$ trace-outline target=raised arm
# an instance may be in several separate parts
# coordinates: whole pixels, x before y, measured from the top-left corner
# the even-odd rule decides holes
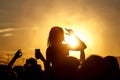
[[[35,55],[36,59],[39,59],[43,61],[45,70],[47,69],[47,61],[44,57],[40,51],[40,49],[37,49],[37,52],[35,48]]]
[[[83,50],[81,50],[80,60],[81,64],[85,61],[85,51]]]
[[[68,33],[67,35],[73,36],[77,39],[78,43],[79,44],[75,47],[71,47],[72,50],[77,50],[81,52],[80,57],[80,61],[82,64],[85,60],[85,51],[84,51],[87,47],[85,43],[79,38],[77,38],[79,37],[75,35],[72,29],[66,29]]]
[[[15,53],[15,54],[13,58],[12,59],[8,64],[9,67],[12,67],[15,61],[22,56],[22,53],[20,49]]]

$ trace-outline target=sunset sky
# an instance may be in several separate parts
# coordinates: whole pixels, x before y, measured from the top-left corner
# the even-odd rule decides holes
[[[120,56],[120,0],[0,0],[0,55],[4,56],[4,54],[11,54],[15,53],[17,49],[22,49],[22,50],[24,57],[29,57],[34,56],[34,49],[36,48],[40,48],[42,53],[45,54],[47,39],[49,31],[52,26],[61,26],[63,29],[68,28],[73,29],[76,34],[79,37],[86,43],[87,47],[86,51],[85,49],[86,55],[88,55],[95,54],[103,56],[110,55],[116,56]]]

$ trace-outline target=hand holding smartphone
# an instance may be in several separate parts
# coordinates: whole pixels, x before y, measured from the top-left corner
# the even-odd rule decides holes
[[[45,59],[42,54],[40,50],[41,49],[35,49],[35,55],[36,59],[42,59],[40,60],[45,61]]]

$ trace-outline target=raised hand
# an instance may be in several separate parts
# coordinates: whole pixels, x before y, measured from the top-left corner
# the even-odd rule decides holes
[[[13,58],[12,59],[8,64],[9,67],[12,67],[17,58],[20,58],[22,55],[21,49],[19,49],[15,54]]]
[[[35,49],[35,55],[36,59],[41,59],[44,63],[45,59],[40,51],[40,49]]]
[[[72,29],[69,29],[65,28],[65,29],[68,33],[65,34],[69,35],[73,35],[74,34]]]
[[[19,49],[15,54],[14,56],[16,59],[21,57],[22,55],[21,49]]]

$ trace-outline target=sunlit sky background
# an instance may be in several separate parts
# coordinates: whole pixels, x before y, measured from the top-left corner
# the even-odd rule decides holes
[[[40,48],[45,57],[45,53],[48,34],[51,27],[56,25],[60,26],[64,29],[65,28],[69,28],[73,29],[76,34],[86,43],[87,47],[85,51],[87,56],[93,54],[101,55],[102,56],[111,55],[116,56],[120,56],[120,36],[119,38],[120,32],[120,0],[0,0],[0,55],[6,57],[3,55],[14,54],[18,49],[22,49],[23,55],[23,57],[27,58],[30,57],[34,57],[34,49],[36,48]]]

